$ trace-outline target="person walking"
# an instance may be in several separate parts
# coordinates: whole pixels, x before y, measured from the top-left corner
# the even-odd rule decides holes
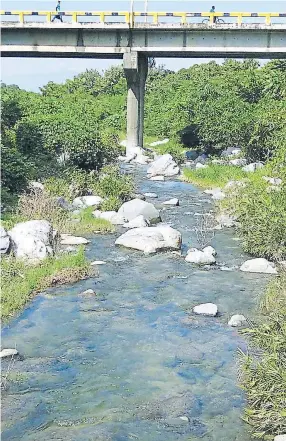
[[[61,21],[62,23],[63,21],[62,17],[60,13],[61,8],[61,4],[60,0],[59,0],[57,6],[56,5],[56,10],[58,13],[52,20],[53,23],[55,19],[57,19]]]

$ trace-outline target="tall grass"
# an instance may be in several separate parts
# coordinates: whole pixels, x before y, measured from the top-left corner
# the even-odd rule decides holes
[[[250,353],[243,355],[242,384],[247,396],[248,405],[245,411],[244,420],[252,426],[252,434],[254,438],[266,440],[273,440],[275,435],[286,433],[286,275],[285,271],[280,277],[271,282],[267,291],[260,305],[260,311],[262,314],[262,319],[257,325],[244,331],[250,338]]]
[[[43,261],[37,266],[31,266],[10,256],[2,259],[2,272],[1,276],[2,282],[2,317],[6,319],[24,307],[27,302],[37,293],[51,286],[67,283],[72,283],[82,279],[88,277],[90,272],[90,267],[84,253],[84,249],[80,248],[76,254],[63,254],[57,257],[52,257]]]

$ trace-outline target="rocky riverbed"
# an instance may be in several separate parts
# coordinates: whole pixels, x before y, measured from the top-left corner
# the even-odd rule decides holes
[[[237,385],[237,348],[245,348],[245,343],[235,328],[227,325],[232,314],[241,314],[251,320],[258,296],[270,276],[239,271],[241,264],[247,260],[232,229],[218,230],[210,242],[217,252],[215,265],[199,266],[184,260],[189,248],[199,248],[198,238],[199,218],[213,208],[210,197],[191,185],[177,180],[154,181],[146,178],[146,167],[127,165],[127,169],[135,175],[138,190],[142,193],[155,193],[159,198],[145,198],[161,210],[162,221],[182,233],[182,253],[174,251],[145,255],[141,252],[114,245],[116,239],[127,230],[118,225],[116,234],[88,237],[87,256],[92,261],[101,261],[99,276],[70,286],[53,289],[39,295],[20,316],[3,329],[2,347],[17,348],[21,357],[3,361],[3,373],[8,372],[6,386],[2,394],[3,412],[2,440],[45,441],[127,441],[131,440],[152,441],[249,441],[249,434],[241,419],[244,395]],[[215,317],[194,314],[193,308],[198,304],[214,303],[219,311]],[[179,205],[163,205],[169,199],[178,199]]]

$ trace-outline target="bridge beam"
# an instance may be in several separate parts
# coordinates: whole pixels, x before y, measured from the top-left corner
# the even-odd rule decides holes
[[[123,61],[123,65],[127,83],[127,142],[126,155],[128,156],[135,153],[140,154],[143,145],[144,123],[144,107],[145,87],[148,70],[148,58],[143,54],[135,52],[124,53]]]

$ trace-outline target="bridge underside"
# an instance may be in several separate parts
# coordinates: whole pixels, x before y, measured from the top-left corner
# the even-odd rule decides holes
[[[124,26],[108,26],[100,28],[96,27],[74,26],[63,24],[11,25],[2,24],[2,57],[26,57],[97,58],[123,58],[124,53],[137,52],[152,57],[187,57],[194,58],[198,57],[237,58],[286,58],[286,30],[280,26],[257,26],[238,27],[234,25],[220,25],[214,29],[208,26],[191,26],[139,27],[131,28]]]

